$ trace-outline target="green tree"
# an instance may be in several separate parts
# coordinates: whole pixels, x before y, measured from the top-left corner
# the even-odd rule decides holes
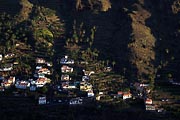
[[[56,81],[58,81],[60,76],[59,75],[57,72],[55,76],[56,77]]]
[[[44,94],[48,91],[48,88],[45,86],[41,88],[40,91],[41,92]]]
[[[109,60],[106,60],[106,66],[109,66]]]
[[[115,61],[112,62],[113,67],[113,69],[116,63]]]

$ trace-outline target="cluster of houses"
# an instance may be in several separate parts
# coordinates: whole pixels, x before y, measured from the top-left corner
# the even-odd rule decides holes
[[[91,72],[90,74],[86,74],[85,70],[83,70],[84,74],[85,75],[83,75],[81,80],[72,80],[71,76],[70,78],[71,73],[75,72],[74,71],[74,68],[72,67],[74,63],[74,60],[71,59],[67,56],[65,56],[61,59],[60,64],[62,65],[61,70],[61,80],[60,85],[61,83],[60,91],[66,91],[79,90],[81,92],[85,92],[87,93],[86,97],[94,97],[93,87],[91,83],[89,83],[90,77],[90,75],[93,73]],[[72,98],[69,102],[70,105],[82,104],[83,102],[82,98],[78,97],[74,97],[76,98]]]
[[[133,96],[130,91],[119,91],[116,93],[112,92],[114,93],[110,93],[108,94],[114,98],[120,98],[124,100],[132,98]],[[100,92],[99,95],[102,96],[102,92]],[[98,100],[101,98],[96,99]]]
[[[7,53],[9,54],[5,54],[4,57],[1,53],[0,56],[0,62],[3,63],[4,64],[1,65],[0,68],[0,72],[4,72],[11,71],[13,70],[13,66],[18,64],[18,62],[16,62],[4,63],[3,62],[5,61],[3,60],[6,60],[11,59],[15,57],[15,54],[13,53]]]
[[[118,97],[119,95],[121,97],[122,95],[123,100],[130,99],[128,98],[132,98],[132,93],[131,95],[130,91],[126,92],[123,92],[119,91],[118,93]]]
[[[91,76],[86,75],[84,76],[82,76],[82,81],[80,83],[80,91],[84,91],[87,92],[87,97],[94,97],[93,87],[91,83],[89,83],[90,77]]]
[[[91,83],[89,82],[90,80],[90,75],[94,73],[93,71],[88,72],[88,71],[83,70],[84,74],[81,79],[82,80],[77,79],[79,80],[72,79],[72,77],[74,70],[74,60],[70,59],[69,56],[65,56],[60,60],[61,68],[61,75],[59,83],[57,83],[55,88],[57,91],[58,92],[64,94],[62,93],[66,93],[68,98],[67,99],[67,103],[70,105],[79,105],[83,104],[83,99],[86,98],[94,97],[93,87]],[[50,72],[45,72],[41,71],[44,69],[40,66],[36,66],[36,70],[38,70],[34,73],[37,75],[34,75],[40,77],[37,79],[41,79],[45,78],[44,76]],[[47,104],[49,103],[44,95],[43,97],[39,97],[39,104]],[[37,60],[38,64],[43,64],[47,63],[45,61],[41,59],[42,60]],[[79,92],[85,93],[87,94],[80,95],[79,96]],[[62,103],[62,100],[60,99],[59,98],[58,103]],[[44,70],[47,71],[47,70],[48,69]],[[62,98],[65,99],[67,98]]]
[[[145,109],[148,111],[155,111],[156,109],[154,104],[153,103],[152,99],[148,98],[147,97],[144,101],[145,105]]]
[[[148,97],[151,95],[149,95],[151,91],[152,90],[148,87],[151,85],[147,84],[141,83],[136,82],[135,84],[134,82],[134,87],[136,90],[138,94],[139,95],[135,97],[138,97],[144,100],[144,103],[146,111],[155,111],[156,109],[156,105],[153,104],[153,102],[152,98]]]
[[[61,74],[62,72],[61,77],[61,87],[63,90],[76,89],[77,88],[77,84],[76,86],[75,82],[70,81],[72,80],[69,74],[72,73],[73,73],[74,70],[73,67],[69,66],[74,64],[74,60],[71,59],[67,56],[63,56],[65,57],[61,58],[60,63],[62,65],[61,68]]]
[[[16,79],[15,76],[12,76],[7,79],[3,77],[0,77],[1,86],[0,87],[0,91],[5,91],[5,89],[7,89],[13,86],[15,86],[15,88],[20,89],[30,89],[30,91],[37,91],[35,90],[39,87],[42,87],[48,83],[49,83],[52,81],[45,76],[46,75],[50,75],[51,73],[49,69],[45,67],[42,66],[47,66],[49,67],[53,65],[47,62],[42,58],[37,58],[36,60],[36,64],[37,64],[35,72],[34,77],[33,79],[24,80]]]
[[[73,68],[75,61],[67,56],[65,56],[60,60],[61,68],[61,73],[62,73],[60,78],[61,80],[58,89],[59,92],[65,91],[69,94],[74,93],[71,91],[77,91],[81,92],[86,93],[86,96],[80,97],[82,96],[76,96],[72,97],[71,95],[69,102],[69,105],[78,105],[83,104],[83,97],[92,98],[94,98],[95,96],[93,88],[93,86],[90,82],[91,75],[95,73],[94,71],[90,71],[82,70],[83,74],[81,78],[81,80],[73,80],[71,77],[72,73],[74,72],[74,68]],[[13,86],[18,89],[28,89],[31,91],[36,91],[37,88],[41,88],[52,81],[47,77],[52,74],[50,69],[53,65],[49,62],[46,62],[46,60],[42,58],[36,58],[36,65],[33,77],[33,79],[23,80],[16,79],[15,76],[11,76],[6,78],[0,76],[0,91],[4,91],[9,88]],[[124,100],[134,97],[136,97],[144,100],[145,109],[148,111],[155,111],[157,106],[153,104],[153,101],[149,94],[151,91],[150,87],[149,89],[149,84],[147,84],[137,83],[137,82],[132,85],[135,90],[137,94],[137,95],[133,94],[132,95],[130,91],[125,92],[119,91],[113,96],[116,98],[121,98]],[[13,64],[8,64],[3,67],[0,68],[0,71],[9,71],[13,70]],[[40,96],[38,102],[40,104],[47,104],[46,96]],[[5,57],[5,59],[14,57],[16,55],[12,54],[8,54],[3,57],[0,53],[0,61],[2,61]],[[103,92],[99,92],[99,93],[96,97],[96,100],[101,100],[99,99],[103,96]],[[112,67],[108,67],[103,71],[108,72],[112,70]],[[172,83],[176,84],[173,80]]]
[[[36,66],[37,64],[36,69],[34,75],[35,81],[32,80],[31,83],[32,85],[38,87],[36,88],[41,87],[42,87],[46,85],[46,84],[51,82],[51,80],[45,76],[50,75],[52,74],[49,68],[52,67],[52,64],[48,62],[46,62],[46,60],[42,58],[36,58]]]
[[[0,82],[1,82],[0,91],[5,91],[5,89],[7,89],[14,85],[15,83],[15,77],[10,77],[7,79],[3,77],[1,77]]]

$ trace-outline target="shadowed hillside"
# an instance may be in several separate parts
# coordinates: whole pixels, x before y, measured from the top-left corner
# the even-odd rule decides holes
[[[153,34],[156,38],[156,46],[155,50],[156,54],[156,66],[160,72],[158,73],[162,75],[162,79],[166,79],[168,76],[176,79],[177,80],[179,80],[179,74],[180,56],[178,53],[180,52],[179,42],[179,24],[180,16],[177,10],[177,8],[179,8],[178,4],[175,4],[179,1],[177,0],[171,1],[165,0],[163,1],[159,1],[156,3],[150,2],[150,1],[145,3],[145,6],[151,14],[151,16],[147,21],[147,25],[150,26],[151,29]]]
[[[4,7],[13,4],[21,7],[21,13],[16,7],[16,12],[22,20],[27,18],[31,11],[33,5],[38,5],[46,7],[57,11],[55,13],[65,20],[66,34],[67,38],[69,36],[69,32],[72,28],[74,20],[79,24],[84,23],[85,29],[91,29],[94,25],[97,29],[94,40],[93,47],[98,49],[101,53],[100,59],[105,61],[108,59],[116,61],[116,68],[118,72],[123,73],[126,71],[127,75],[130,79],[141,80],[152,81],[155,77],[156,72],[161,73],[164,78],[171,74],[172,77],[177,77],[178,73],[177,69],[179,64],[179,55],[177,55],[179,49],[177,45],[178,41],[179,34],[178,30],[179,22],[178,23],[179,17],[179,8],[179,4],[178,0],[170,1],[161,1],[161,0],[156,3],[152,3],[151,1],[137,0],[129,0],[127,1],[123,0],[119,1],[111,0],[100,1],[92,0],[78,0],[74,1],[70,0],[45,0],[30,0],[28,4],[23,0],[11,2],[1,0],[2,4],[1,11],[5,11],[15,13],[14,7]]]

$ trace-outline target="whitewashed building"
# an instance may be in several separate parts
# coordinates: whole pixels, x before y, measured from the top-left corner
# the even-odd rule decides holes
[[[46,97],[39,97],[38,104],[41,105],[46,104]]]

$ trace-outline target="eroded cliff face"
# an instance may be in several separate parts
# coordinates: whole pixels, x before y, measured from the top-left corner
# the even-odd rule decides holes
[[[142,5],[138,4],[133,4],[134,10],[129,14],[132,20],[132,25],[131,23],[132,29],[132,35],[131,37],[132,41],[128,46],[131,52],[130,60],[133,66],[134,64],[137,69],[137,78],[140,80],[153,80],[155,77],[155,68],[154,64],[155,58],[155,51],[154,51],[156,39],[151,32],[151,29],[147,26],[146,25],[146,20],[150,18],[151,14],[145,9],[144,9]]]

